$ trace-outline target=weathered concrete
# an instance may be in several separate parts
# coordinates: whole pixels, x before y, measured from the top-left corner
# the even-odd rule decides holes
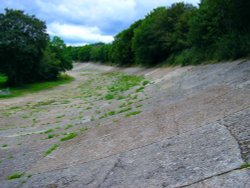
[[[153,69],[131,68],[124,69],[92,64],[79,64],[69,73],[77,78],[74,82],[49,90],[13,99],[0,100],[0,144],[7,147],[0,147],[0,187],[8,188],[23,187],[122,187],[228,187],[248,187],[250,176],[247,169],[239,169],[243,163],[250,160],[249,138],[250,132],[250,61],[235,61],[237,62],[208,65]],[[152,82],[144,88],[144,92],[127,91],[123,95],[137,96],[133,100],[128,98],[108,101],[102,98],[106,91],[98,88],[109,85],[114,78],[110,79],[102,73],[120,71],[130,74],[143,75]],[[123,112],[103,118],[99,118],[104,114],[112,110],[118,111],[122,109],[119,105],[129,102],[133,111],[142,110],[140,114],[127,118]],[[60,143],[60,138],[67,132],[77,132],[79,137]],[[7,176],[17,171],[26,173],[20,179],[12,180],[6,180]],[[58,149],[45,157],[43,153],[54,144],[59,144]],[[44,134],[48,129],[53,129],[52,133]],[[48,139],[48,134],[53,134],[53,138]],[[93,94],[97,90],[104,93]],[[29,173],[33,177],[28,177]],[[91,84],[88,80],[92,80]]]
[[[228,129],[238,142],[239,146],[240,145],[242,156],[245,160],[246,162],[250,162],[250,108],[243,110],[230,116],[228,116],[220,120],[219,122],[228,128]]]
[[[86,163],[71,166],[69,163],[66,168],[35,175],[27,182],[25,187],[32,187],[46,186],[54,182],[59,182],[59,185],[67,184],[68,187],[156,187],[176,187],[192,183],[202,179],[207,178],[222,173],[227,172],[239,167],[243,163],[237,143],[226,128],[218,124],[208,124],[202,128],[168,139],[132,150],[98,160],[90,161]],[[82,156],[75,156],[76,159]],[[33,169],[35,172],[37,169]]]
[[[200,182],[186,187],[191,188],[232,188],[246,188],[250,187],[250,171],[246,169],[244,170],[238,170],[234,171],[221,175],[215,176],[211,178]]]

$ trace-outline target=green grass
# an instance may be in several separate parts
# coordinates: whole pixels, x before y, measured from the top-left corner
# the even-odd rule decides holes
[[[35,108],[43,106],[50,105],[55,102],[57,101],[54,100],[50,100],[46,101],[41,101],[33,105],[32,107]]]
[[[110,93],[109,93],[104,97],[106,100],[110,100],[114,98],[114,95]]]
[[[135,111],[128,113],[124,116],[127,117],[128,117],[136,115],[141,113],[143,111]]]
[[[48,139],[50,139],[55,137],[55,134],[48,134],[47,140]]]
[[[1,146],[3,147],[7,147],[9,145],[5,144],[3,145]]]
[[[140,92],[144,90],[144,87],[139,87],[141,88],[136,89],[136,92]]]
[[[59,119],[65,117],[65,115],[60,115],[55,118]]]
[[[114,111],[110,111],[106,114],[109,116],[112,116],[116,114],[116,112]]]
[[[108,86],[108,90],[111,92],[121,92],[129,90],[133,87],[134,87],[140,84],[140,83],[143,79],[143,77],[142,76],[128,75],[127,75],[123,73],[117,73],[113,72],[115,73],[111,73],[116,79],[111,86]]]
[[[20,172],[15,172],[13,173],[7,177],[7,180],[10,180],[20,178],[22,177],[24,173]]]
[[[127,101],[129,102],[123,102],[120,106],[119,104],[119,108],[122,108],[130,105],[134,103],[131,101]]]
[[[121,110],[117,112],[120,113],[126,112],[132,110],[132,108],[130,107],[122,109]]]
[[[73,132],[69,133],[67,135],[60,139],[60,141],[66,141],[72,139],[77,136],[78,136],[77,133]]]
[[[148,80],[144,80],[142,84],[144,86],[148,85],[150,82]]]
[[[90,128],[86,127],[82,127],[84,128],[80,128],[80,132],[82,133],[88,130]]]
[[[68,124],[65,128],[65,130],[69,129],[74,126],[70,124]]]
[[[0,95],[0,99],[7,98],[11,98],[21,96],[25,94],[38,92],[44,90],[50,89],[57,86],[68,83],[74,80],[74,78],[67,75],[63,75],[55,81],[42,82],[40,83],[27,84],[19,87],[14,87],[9,89],[9,90],[11,94],[7,95]],[[0,79],[3,80],[2,76]]]
[[[138,105],[137,104],[136,108],[139,108],[143,106],[142,104]]]
[[[249,162],[242,164],[240,168],[243,168],[241,169],[246,168],[250,168],[250,162]]]
[[[49,129],[46,131],[42,133],[46,134],[50,133],[54,131],[54,129]]]
[[[50,154],[60,146],[56,144],[55,144],[51,146],[44,154],[45,157]]]

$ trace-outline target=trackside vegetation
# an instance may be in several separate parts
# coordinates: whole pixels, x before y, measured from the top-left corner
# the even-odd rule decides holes
[[[22,11],[19,10],[5,9],[5,13],[0,13],[0,84],[3,84],[2,79],[6,79],[5,86],[20,86],[29,83],[57,80],[61,73],[72,68],[72,60],[66,50],[66,46],[60,38],[55,36],[51,41],[46,31],[46,23],[33,16],[26,14]]]
[[[100,43],[78,47],[68,47],[67,50],[73,60],[85,62],[88,61],[98,61],[104,63],[108,63],[123,66],[139,65],[148,66],[153,66],[161,64],[168,65],[180,65],[199,64],[206,61],[212,61],[231,60],[246,57],[250,54],[250,23],[248,19],[250,18],[250,1],[246,0],[202,0],[197,8],[191,4],[177,3],[169,7],[160,7],[153,10],[143,19],[139,20],[132,24],[129,28],[122,31],[115,36],[115,40],[110,44]]]

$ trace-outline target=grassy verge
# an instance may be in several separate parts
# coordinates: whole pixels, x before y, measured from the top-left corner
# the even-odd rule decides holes
[[[39,91],[53,88],[53,87],[68,83],[74,80],[74,78],[67,75],[61,75],[59,79],[55,81],[42,82],[40,83],[27,84],[20,87],[10,88],[9,90],[10,94],[5,95],[1,95],[0,93],[0,99],[7,98],[17,97],[22,95],[30,93],[39,92]],[[0,90],[1,88],[1,84],[6,81],[3,76],[0,76]]]

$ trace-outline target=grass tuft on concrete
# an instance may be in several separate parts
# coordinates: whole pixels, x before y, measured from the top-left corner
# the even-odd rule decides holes
[[[7,180],[10,180],[20,178],[22,177],[24,173],[22,172],[15,172],[13,173],[7,177]]]
[[[72,133],[68,133],[67,135],[60,139],[60,141],[66,141],[72,139],[77,136],[78,136],[78,134],[74,132],[70,132]]]
[[[51,146],[44,154],[45,157],[50,154],[60,146],[56,144],[55,144]]]

